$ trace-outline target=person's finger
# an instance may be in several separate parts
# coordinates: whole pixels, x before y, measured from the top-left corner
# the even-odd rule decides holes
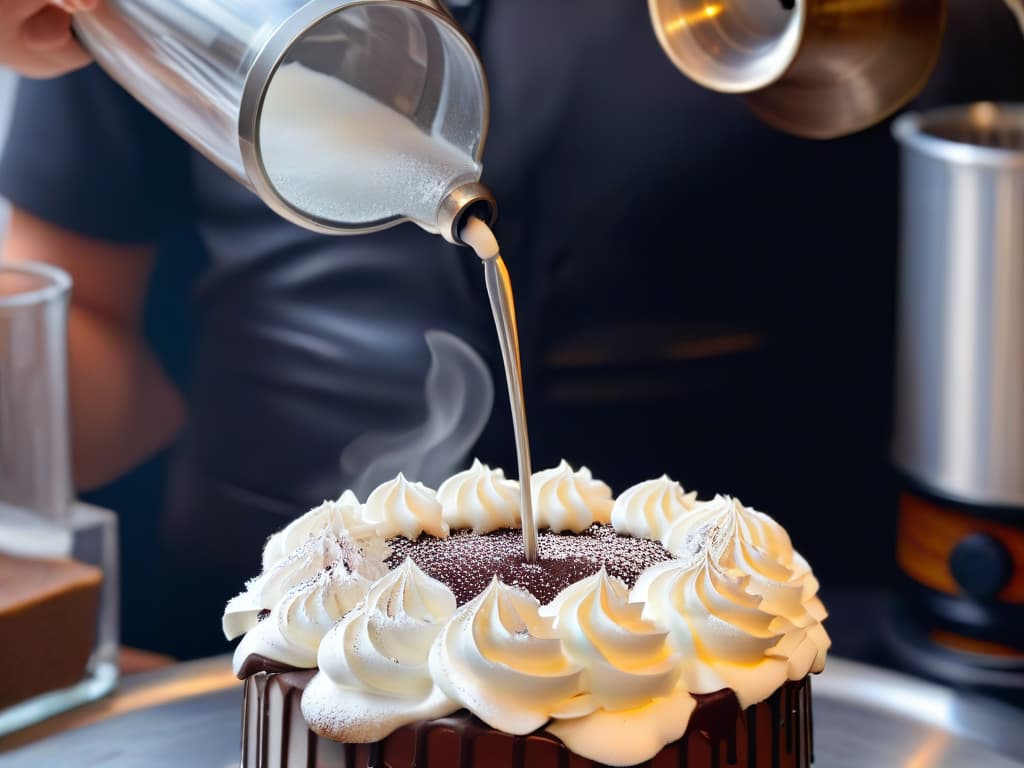
[[[57,49],[72,42],[71,29],[71,16],[65,11],[55,6],[47,6],[28,18],[22,23],[21,32],[22,41],[26,48],[37,51]]]

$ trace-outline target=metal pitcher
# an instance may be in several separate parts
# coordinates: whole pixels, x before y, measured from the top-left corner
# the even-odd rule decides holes
[[[744,94],[754,113],[763,121],[783,131],[808,138],[830,138],[862,130],[896,112],[921,90],[935,66],[946,21],[946,0],[649,0],[649,9],[658,38],[667,55],[683,73],[701,85],[721,92]]]
[[[106,0],[96,12],[76,15],[75,32],[103,68],[128,91],[204,155],[257,194],[282,217],[307,228],[336,235],[376,231],[409,220],[456,243],[461,221],[471,208],[489,221],[494,215],[494,198],[478,183],[489,112],[486,78],[473,45],[438,0]],[[337,199],[330,206],[285,183],[294,153],[276,157],[267,151],[268,136],[281,135],[299,153],[323,140],[324,120],[303,120],[289,112],[287,98],[294,96],[294,77],[275,91],[285,107],[268,117],[264,110],[282,73],[298,66],[394,112],[427,139],[443,146],[454,160],[453,169],[430,167],[429,200],[404,201],[402,179],[376,185],[380,198],[372,209],[357,210],[346,201],[361,200],[373,163],[342,171],[325,158],[318,167],[313,158],[304,158],[305,172],[333,173],[329,178],[302,179],[321,199],[325,189],[337,189]],[[282,115],[292,121],[287,127],[277,124]]]

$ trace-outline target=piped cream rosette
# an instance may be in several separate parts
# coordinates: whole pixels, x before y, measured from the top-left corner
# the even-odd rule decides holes
[[[758,598],[757,610],[773,618],[772,629],[782,636],[767,656],[786,660],[789,679],[795,680],[823,669],[830,640],[821,622],[828,616],[817,594],[819,585],[806,560],[795,550],[785,529],[768,515],[743,505],[739,500],[724,496],[717,496],[711,500],[697,505],[690,514],[679,519],[665,533],[662,542],[668,551],[684,562],[703,552],[710,567],[741,585],[741,591]],[[651,577],[645,572],[634,590],[637,600],[647,602],[641,585],[651,584]]]
[[[581,533],[595,524],[611,524],[620,535],[658,540],[674,558],[645,569],[632,590],[603,570],[570,585],[545,606],[524,591],[495,580],[483,592],[459,608],[451,588],[427,575],[409,558],[388,572],[389,538],[447,537],[453,529],[482,534],[519,525],[519,484],[478,461],[434,490],[400,476],[378,487],[362,505],[350,492],[313,510],[270,538],[264,553],[264,570],[225,610],[224,628],[229,637],[247,633],[235,654],[236,672],[252,653],[296,667],[320,667],[303,696],[302,711],[314,731],[349,743],[377,741],[402,725],[466,709],[496,729],[519,735],[546,728],[577,754],[615,766],[645,762],[685,732],[696,694],[731,688],[744,708],[769,696],[785,682],[822,669],[829,644],[817,582],[782,527],[768,516],[721,495],[703,502],[666,476],[634,486],[614,501],[607,485],[565,463],[532,476],[534,509],[540,528]]]

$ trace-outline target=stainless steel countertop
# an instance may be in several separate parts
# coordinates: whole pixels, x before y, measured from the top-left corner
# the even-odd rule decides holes
[[[832,657],[824,674],[814,680],[816,763],[820,768],[1024,768],[1024,712],[990,700],[957,694],[948,689],[867,665]],[[241,684],[231,675],[229,657],[218,657],[129,678],[115,696],[0,741],[0,751],[33,738],[38,741],[0,755],[0,768],[227,768],[239,765]]]

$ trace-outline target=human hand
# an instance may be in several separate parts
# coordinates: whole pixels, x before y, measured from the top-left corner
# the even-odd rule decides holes
[[[71,32],[71,18],[74,13],[93,10],[100,0],[63,0],[56,2],[49,0],[0,0],[0,66],[6,66],[29,78],[46,78],[55,77],[85,66],[91,61],[91,57],[75,39]]]

